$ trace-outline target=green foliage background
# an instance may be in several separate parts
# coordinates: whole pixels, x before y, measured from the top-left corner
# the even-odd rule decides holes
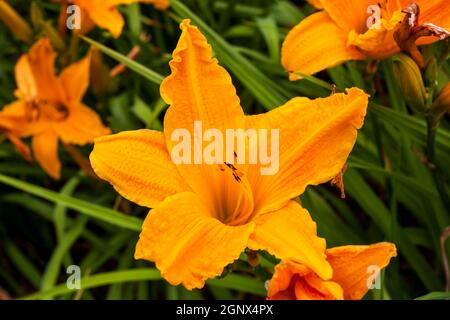
[[[345,176],[346,200],[340,199],[338,190],[327,185],[309,188],[300,199],[318,224],[319,235],[326,238],[329,247],[350,244],[367,244],[382,241],[392,241],[398,246],[399,253],[382,277],[382,290],[372,290],[365,299],[411,299],[433,292],[444,292],[446,281],[443,265],[443,253],[450,254],[450,245],[442,250],[440,240],[445,228],[449,226],[448,188],[450,135],[448,119],[443,119],[434,144],[427,131],[426,115],[413,112],[405,102],[404,96],[394,78],[392,59],[378,63],[376,74],[366,74],[367,62],[351,62],[297,82],[289,82],[280,62],[280,45],[289,29],[314,10],[303,1],[244,0],[194,0],[186,1],[172,0],[170,10],[163,12],[154,10],[152,6],[136,4],[119,8],[126,19],[126,26],[120,38],[115,39],[98,27],[79,42],[77,51],[70,36],[63,40],[53,39],[63,59],[79,59],[93,43],[104,53],[103,59],[106,66],[112,68],[120,61],[129,66],[128,70],[117,77],[92,87],[84,99],[86,104],[97,110],[114,132],[142,128],[161,129],[166,106],[159,96],[159,82],[169,73],[168,62],[179,35],[178,22],[188,17],[208,38],[221,64],[230,71],[246,114],[258,114],[278,106],[294,96],[320,97],[329,95],[332,82],[339,90],[356,85],[372,95],[365,126],[359,133],[357,144],[349,160]],[[266,254],[261,254],[261,266],[255,270],[248,266],[245,253],[221,278],[208,281],[204,289],[190,292],[181,287],[173,287],[161,280],[159,273],[151,263],[132,259],[141,223],[148,211],[121,198],[109,185],[87,177],[64,150],[60,154],[63,164],[63,179],[54,182],[35,164],[26,163],[8,142],[2,140],[0,147],[0,290],[11,298],[57,299],[260,299],[265,297],[264,284],[275,261]],[[0,107],[14,100],[14,65],[20,55],[30,47],[17,40],[5,26],[0,23]],[[41,10],[46,27],[34,24],[35,36],[49,35],[49,28],[56,28],[60,5],[49,1],[32,1],[16,0],[12,6],[30,22],[30,3]],[[449,48],[447,43],[437,43],[424,49],[427,53],[441,58],[436,92],[448,82],[450,77]],[[81,291],[72,291],[66,288],[66,266],[80,264],[83,277]],[[124,57],[134,45],[142,49],[135,62]],[[436,155],[432,164],[424,160],[431,147]],[[449,298],[445,293],[434,293],[423,298]],[[93,146],[85,146],[81,151],[87,156]]]

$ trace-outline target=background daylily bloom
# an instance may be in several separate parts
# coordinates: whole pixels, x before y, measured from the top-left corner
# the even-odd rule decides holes
[[[375,274],[376,270],[380,271],[388,265],[391,258],[397,255],[395,245],[390,243],[379,243],[367,246],[356,246],[352,245],[333,248],[326,251],[327,258],[333,269],[333,278],[327,281],[322,279],[306,267],[290,261],[282,262],[276,266],[274,274],[268,285],[268,299],[279,300],[340,300],[344,299],[349,300],[357,300],[362,299],[369,289],[369,285],[372,284],[372,278]],[[370,269],[373,265],[374,269]]]
[[[400,10],[408,5],[413,1],[407,0],[378,1],[368,0],[317,0],[313,3],[324,9],[307,17],[291,30],[286,38],[282,48],[282,63],[284,67],[290,74],[290,79],[295,80],[302,78],[297,73],[310,75],[350,60],[383,59],[399,52],[400,49],[394,39],[394,33],[405,15]],[[450,29],[450,2],[445,0],[414,0],[420,7],[420,23],[431,23],[448,30]],[[369,6],[377,5],[380,4],[380,19],[369,28],[367,24],[372,15],[368,11]],[[439,39],[435,37],[424,37],[417,40],[417,44],[428,44]]]
[[[81,10],[81,20],[83,30],[89,29],[88,26],[94,23],[102,28],[107,29],[115,37],[119,37],[125,24],[124,20],[117,7],[117,6],[130,4],[140,2],[154,5],[155,8],[162,10],[168,9],[169,4],[169,0],[72,0],[73,4],[78,5]]]
[[[316,235],[316,226],[308,212],[292,199],[301,194],[308,185],[316,185],[330,180],[339,173],[355,143],[357,131],[363,124],[369,97],[357,88],[323,99],[296,98],[266,114],[246,117],[229,75],[212,56],[211,48],[199,30],[185,19],[181,24],[182,33],[170,64],[172,73],[161,85],[161,95],[170,106],[164,118],[164,133],[148,130],[129,131],[96,139],[94,149],[90,157],[92,165],[98,176],[108,181],[125,197],[141,205],[153,208],[145,220],[135,254],[136,258],[154,261],[162,276],[173,285],[182,284],[189,289],[202,287],[206,279],[216,277],[248,247],[253,250],[265,250],[281,259],[290,259],[306,266],[325,279],[332,278],[332,271],[325,255],[325,241]],[[280,130],[280,170],[274,176],[261,176],[260,165],[236,165],[235,171],[224,166],[201,164],[173,164],[170,154],[175,144],[170,137],[175,130],[182,128],[190,131],[193,137],[194,121],[202,121],[203,129],[218,129],[275,128]],[[238,170],[240,179],[235,178]]]
[[[18,137],[25,137],[32,136],[32,147],[35,158],[49,175],[56,179],[60,178],[60,169],[61,165],[58,158],[58,140],[61,139],[64,143],[82,145],[93,141],[95,137],[111,133],[109,129],[103,126],[98,115],[88,107],[82,104],[81,99],[88,86],[89,80],[89,55],[78,62],[71,65],[64,69],[59,76],[55,76],[54,65],[56,54],[48,39],[41,39],[31,48],[28,54],[24,54],[18,61],[15,68],[16,81],[18,88],[16,92],[18,100],[4,107],[0,114],[0,118],[13,123],[8,131]]]

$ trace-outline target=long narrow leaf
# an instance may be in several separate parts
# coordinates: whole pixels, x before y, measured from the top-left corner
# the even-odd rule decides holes
[[[142,222],[139,218],[127,216],[114,210],[97,205],[65,195],[60,194],[32,184],[10,177],[0,174],[0,182],[23,191],[37,196],[58,204],[62,204],[67,207],[89,216],[93,218],[101,220],[117,226],[136,231],[140,231]]]

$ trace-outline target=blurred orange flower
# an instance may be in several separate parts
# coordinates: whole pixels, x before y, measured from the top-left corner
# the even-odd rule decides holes
[[[124,20],[117,7],[117,6],[130,4],[140,2],[154,5],[154,7],[161,10],[166,10],[169,6],[169,0],[72,0],[72,3],[79,6],[81,10],[82,30],[86,31],[94,24],[108,30],[115,37],[119,37],[122,31],[124,24]]]
[[[410,4],[410,0],[379,1],[369,0],[316,0],[312,2],[322,10],[307,17],[291,30],[286,38],[282,48],[282,63],[285,69],[289,72],[291,80],[301,79],[301,74],[310,75],[350,60],[383,59],[401,51],[394,38],[394,34],[406,14],[401,11]],[[431,23],[448,30],[450,26],[450,2],[446,0],[415,0],[420,8],[420,24]],[[439,39],[435,37],[423,37],[417,40],[417,44],[421,45],[431,43]]]
[[[292,199],[303,193],[307,186],[329,181],[339,173],[355,143],[357,131],[363,124],[369,97],[362,91],[356,88],[322,99],[295,98],[270,112],[255,116],[245,116],[230,76],[212,56],[212,51],[205,38],[187,19],[181,25],[182,33],[170,64],[172,73],[161,85],[161,95],[170,106],[164,118],[164,133],[150,130],[129,131],[96,139],[94,149],[90,157],[92,165],[98,176],[110,182],[124,197],[141,205],[153,208],[145,220],[135,254],[136,258],[154,261],[162,276],[173,285],[183,284],[188,289],[203,287],[205,280],[220,275],[225,267],[237,259],[246,247],[256,250],[266,250],[281,259],[291,259],[306,266],[325,279],[331,278],[331,268],[325,258],[325,241],[316,235],[316,227],[308,212]],[[223,166],[219,164],[174,164],[170,156],[176,144],[170,139],[176,130],[185,129],[194,137],[194,121],[201,121],[204,130],[215,129],[222,133],[227,129],[275,128],[280,130],[279,172],[269,177],[260,174],[261,164],[242,164]],[[192,141],[192,149],[199,147]]]
[[[282,262],[276,266],[274,274],[268,285],[268,299],[277,300],[358,300],[363,298],[373,283],[372,281],[379,272],[388,265],[391,258],[397,256],[395,244],[387,243],[379,243],[368,246],[346,246],[333,248],[326,251],[327,258],[333,269],[333,276],[331,280],[321,278],[305,266],[291,261]]]
[[[35,158],[49,175],[56,179],[60,178],[60,169],[61,165],[58,158],[58,140],[61,139],[64,143],[81,145],[92,142],[95,137],[111,133],[109,129],[103,126],[98,115],[88,107],[82,104],[81,99],[89,85],[89,71],[90,55],[64,69],[59,76],[55,76],[54,65],[56,54],[48,39],[41,39],[30,49],[29,53],[22,55],[15,66],[15,74],[17,86],[16,95],[18,100],[4,107],[0,114],[0,125],[3,124],[7,133],[16,137],[25,137],[32,136],[32,147]]]

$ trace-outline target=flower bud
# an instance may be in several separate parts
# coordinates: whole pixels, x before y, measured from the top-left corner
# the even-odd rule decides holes
[[[58,32],[52,25],[50,21],[46,21],[41,24],[41,31],[43,35],[50,40],[53,46],[58,50],[63,50],[65,46],[63,39],[61,37]]]
[[[44,21],[44,14],[42,10],[38,5],[36,2],[32,2],[30,7],[30,11],[31,21],[33,25],[35,28],[39,28],[40,26]]]
[[[425,70],[425,74],[424,74],[427,84],[427,86],[433,86],[437,84],[437,80],[439,71],[437,60],[434,56],[429,59]]]
[[[416,111],[421,112],[426,111],[426,101],[427,95],[420,69],[413,59],[404,54],[399,54],[393,57],[393,63],[394,73],[407,103],[411,107]]]
[[[10,30],[12,32],[16,35],[16,37],[24,42],[29,43],[31,42],[33,35],[32,30],[27,22],[4,0],[0,0],[0,19]]]
[[[443,116],[447,113],[450,113],[450,81],[441,91],[430,109],[430,114],[433,116],[435,123],[438,123]]]

